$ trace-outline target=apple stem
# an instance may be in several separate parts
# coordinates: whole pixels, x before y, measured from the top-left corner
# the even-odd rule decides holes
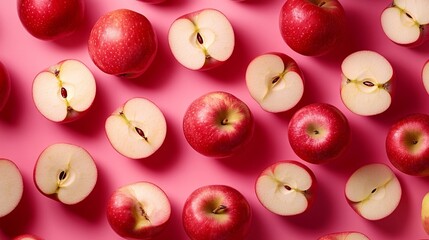
[[[217,214],[219,214],[225,211],[226,211],[227,207],[226,206],[221,204],[222,205],[217,206],[212,212],[212,213]]]
[[[146,141],[148,141],[147,137],[145,135],[143,130],[137,127],[135,127],[136,132]]]
[[[223,125],[227,125],[228,123],[228,119],[226,118],[222,120],[221,123]]]
[[[327,3],[325,1],[321,1],[323,2],[320,2],[318,6],[321,7]]]

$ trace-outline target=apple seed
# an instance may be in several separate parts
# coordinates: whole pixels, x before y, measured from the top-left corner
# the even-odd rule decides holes
[[[370,81],[365,81],[363,83],[365,86],[372,87],[376,85],[372,82]]]
[[[61,87],[61,95],[63,98],[67,98],[68,94],[66,89],[63,87]]]
[[[145,135],[143,130],[137,127],[135,127],[136,132],[146,141],[148,141],[147,137]]]
[[[197,36],[197,40],[199,44],[203,44],[204,42],[202,37],[200,33],[198,31]]]
[[[286,185],[284,185],[284,188],[289,191],[293,190],[292,189],[290,186]]]

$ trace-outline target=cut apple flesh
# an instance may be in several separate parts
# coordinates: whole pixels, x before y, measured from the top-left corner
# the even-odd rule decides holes
[[[423,228],[428,235],[429,233],[429,193],[426,193],[423,198],[422,200],[421,211],[421,217]]]
[[[420,25],[407,13],[397,7],[389,7],[382,12],[381,18],[381,22],[383,30],[390,40],[399,44],[410,44],[417,41],[420,37],[421,32]]]
[[[257,180],[256,185],[256,194],[260,202],[264,206],[270,211],[276,214],[284,216],[295,215],[302,213],[308,208],[308,201],[306,197],[306,191],[312,186],[312,178],[306,170],[296,164],[290,163],[280,163],[273,169],[270,168],[265,170]]]
[[[427,93],[429,94],[429,61],[427,61],[424,65],[422,71],[422,78],[423,84]]]
[[[351,203],[355,210],[363,217],[369,220],[377,220],[388,216],[395,210],[399,203],[401,198],[401,186],[397,178],[390,168],[383,164],[371,164],[363,167],[354,172],[347,182],[346,185],[345,194],[347,198]]]
[[[303,78],[296,72],[291,70],[284,62],[280,56],[273,54],[264,54],[254,59],[249,65],[246,72],[246,83],[250,94],[260,105],[263,109],[269,112],[281,112],[289,110],[297,104],[302,97],[304,90]]]
[[[51,195],[55,194],[57,199],[66,204],[75,204],[81,201],[88,196],[95,186],[97,179],[97,168],[92,158],[87,151],[80,147],[69,144],[54,144],[45,149],[40,156],[36,164],[34,177],[36,185],[41,192],[46,195]]]
[[[133,98],[125,103],[124,106],[116,110],[106,121],[105,127],[107,136],[112,145],[118,152],[127,157],[135,159],[145,158],[151,155],[160,148],[164,141],[166,136],[166,121],[162,112],[156,105],[147,99],[139,98]]]
[[[20,171],[14,163],[9,160],[4,159],[0,159],[0,218],[7,215],[13,211],[17,206],[22,198],[23,192],[23,180]]]
[[[341,97],[343,102],[349,110],[359,115],[375,115],[383,112],[388,109],[391,104],[391,82],[393,75],[393,69],[388,61],[384,57],[377,53],[370,51],[359,51],[348,56],[342,63],[342,74]]]
[[[178,61],[187,68],[195,70],[203,68],[207,60],[226,61],[231,55],[235,46],[234,32],[229,20],[219,11],[212,9],[206,9],[198,13],[188,14],[189,18],[185,17],[180,18],[175,21],[170,28],[169,35],[169,43],[173,54]]]
[[[34,80],[33,85],[33,99],[38,110],[47,118],[55,122],[59,122],[80,112],[86,111],[91,105],[95,97],[96,89],[95,79],[89,69],[82,63],[76,60],[67,60],[49,68],[49,70],[39,73]]]

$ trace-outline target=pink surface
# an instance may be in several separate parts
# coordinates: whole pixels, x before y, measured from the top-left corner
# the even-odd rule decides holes
[[[25,187],[23,199],[15,211],[0,221],[0,227],[4,235],[10,237],[23,233],[33,233],[49,239],[121,239],[110,229],[105,216],[106,200],[114,189],[125,184],[143,180],[155,183],[167,192],[172,205],[171,223],[159,239],[187,239],[181,223],[181,211],[186,198],[195,189],[206,184],[227,184],[242,192],[249,201],[253,210],[253,219],[249,239],[314,239],[326,233],[350,230],[361,231],[373,239],[419,239],[427,237],[420,222],[420,206],[423,195],[429,190],[428,179],[407,176],[395,170],[403,186],[403,196],[399,207],[392,215],[383,220],[371,222],[360,217],[348,206],[343,193],[346,180],[354,170],[366,163],[381,162],[391,165],[386,157],[384,145],[387,131],[393,122],[406,114],[414,112],[428,112],[428,95],[422,85],[421,70],[428,57],[429,44],[410,49],[393,44],[382,32],[380,24],[380,12],[390,1],[361,0],[357,1],[341,1],[346,11],[349,29],[347,41],[334,53],[321,57],[306,57],[293,52],[283,41],[278,30],[278,16],[283,0],[250,0],[246,2],[236,2],[229,0],[173,0],[161,5],[151,5],[133,0],[86,0],[86,22],[78,32],[65,40],[47,42],[36,39],[27,33],[18,19],[15,1],[0,1],[0,59],[7,67],[12,80],[12,96],[0,118],[0,156],[13,160],[22,171]],[[281,217],[269,212],[259,204],[254,192],[254,183],[259,173],[270,164],[285,159],[299,160],[290,147],[287,137],[287,128],[291,115],[296,109],[284,114],[265,113],[250,96],[245,85],[244,74],[248,63],[257,55],[272,51],[284,52],[294,58],[302,69],[306,80],[304,97],[299,106],[315,102],[326,102],[337,106],[348,117],[352,130],[352,141],[347,151],[340,160],[323,165],[306,164],[314,171],[319,183],[318,197],[311,211],[299,216]],[[87,51],[87,40],[91,27],[103,13],[119,8],[128,8],[144,14],[152,22],[159,39],[159,51],[155,61],[147,73],[139,80],[126,80],[104,74],[92,63]],[[184,112],[192,100],[209,91],[228,91],[245,101],[253,112],[256,123],[254,138],[246,150],[236,156],[221,160],[207,158],[196,153],[185,141],[181,125]],[[236,32],[236,49],[228,62],[219,68],[204,72],[195,72],[185,69],[173,57],[166,42],[169,25],[180,15],[206,7],[220,9],[230,20]],[[66,58],[75,58],[84,62],[94,73],[97,83],[97,94],[94,106],[84,118],[74,123],[61,125],[48,121],[36,110],[31,97],[32,80],[39,71]],[[56,142],[67,142],[82,146],[92,154],[98,167],[99,177],[95,190],[85,201],[75,206],[65,206],[40,194],[33,183],[33,167],[38,156],[45,147]],[[397,86],[393,104],[387,112],[373,117],[360,117],[347,110],[340,100],[340,65],[345,56],[354,51],[364,49],[374,50],[385,56],[392,64],[397,74]],[[165,114],[168,126],[166,142],[156,154],[147,159],[133,160],[122,157],[110,145],[104,133],[104,121],[112,111],[131,97],[145,97],[155,102]]]

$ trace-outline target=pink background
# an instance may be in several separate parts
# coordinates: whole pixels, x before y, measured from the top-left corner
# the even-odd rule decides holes
[[[372,222],[359,217],[348,205],[343,193],[346,180],[355,169],[367,163],[382,162],[391,166],[386,156],[384,145],[387,131],[394,122],[408,113],[428,111],[428,95],[422,85],[421,70],[429,55],[429,44],[411,49],[392,44],[383,33],[380,24],[380,13],[391,1],[379,0],[341,1],[346,11],[349,29],[347,41],[333,53],[323,57],[306,57],[293,52],[283,41],[278,30],[278,15],[284,0],[250,0],[246,2],[236,2],[229,0],[172,0],[162,5],[152,5],[133,0],[86,0],[86,21],[77,33],[66,39],[52,42],[41,41],[28,34],[18,19],[15,1],[0,1],[0,59],[7,67],[12,80],[12,95],[5,109],[0,116],[0,156],[14,161],[22,171],[25,187],[23,199],[15,211],[0,221],[0,227],[4,235],[10,237],[23,233],[33,233],[49,239],[121,239],[110,229],[105,216],[106,200],[114,189],[126,184],[143,180],[155,183],[167,192],[172,205],[171,223],[159,239],[187,239],[181,223],[181,209],[188,195],[198,187],[210,184],[226,184],[238,189],[249,201],[253,210],[252,228],[248,239],[314,239],[326,233],[350,230],[362,231],[372,239],[419,239],[427,237],[420,222],[420,206],[423,195],[429,190],[428,179],[411,177],[394,170],[403,185],[403,197],[397,210],[386,219]],[[300,161],[289,146],[287,135],[287,126],[292,114],[297,108],[287,113],[275,114],[264,112],[250,96],[245,85],[244,75],[248,63],[256,56],[271,51],[285,52],[296,60],[304,73],[306,82],[304,97],[299,106],[315,102],[326,102],[337,106],[348,117],[352,130],[351,144],[341,159],[324,165],[305,164],[313,170],[319,182],[318,198],[311,210],[301,216],[281,217],[270,213],[259,204],[254,192],[254,182],[260,172],[269,165],[280,160],[291,159]],[[141,79],[133,80],[122,79],[104,74],[92,63],[87,51],[87,40],[92,26],[103,13],[119,8],[128,8],[144,14],[151,21],[159,39],[159,52],[153,65]],[[207,158],[195,152],[188,144],[183,135],[181,125],[184,112],[191,101],[203,94],[215,90],[228,91],[245,101],[253,112],[256,122],[254,138],[247,150],[231,158],[220,160]],[[236,47],[230,60],[219,68],[204,72],[196,72],[185,69],[173,57],[168,47],[167,36],[169,25],[180,15],[207,7],[219,9],[230,19],[236,34]],[[97,83],[97,95],[93,108],[82,120],[69,124],[58,124],[48,121],[36,110],[31,97],[32,80],[38,72],[51,65],[68,58],[75,58],[84,62],[94,73]],[[32,172],[36,159],[45,147],[58,142],[66,142],[80,145],[89,151],[98,165],[99,177],[95,190],[85,201],[75,206],[65,206],[41,195],[34,186]],[[357,116],[346,109],[339,96],[341,62],[351,52],[363,49],[375,50],[385,56],[392,64],[397,74],[396,91],[391,109],[381,115],[370,117]],[[143,160],[133,160],[120,156],[110,145],[104,133],[104,120],[117,107],[131,97],[145,97],[155,102],[165,114],[168,126],[166,142],[155,155]]]

